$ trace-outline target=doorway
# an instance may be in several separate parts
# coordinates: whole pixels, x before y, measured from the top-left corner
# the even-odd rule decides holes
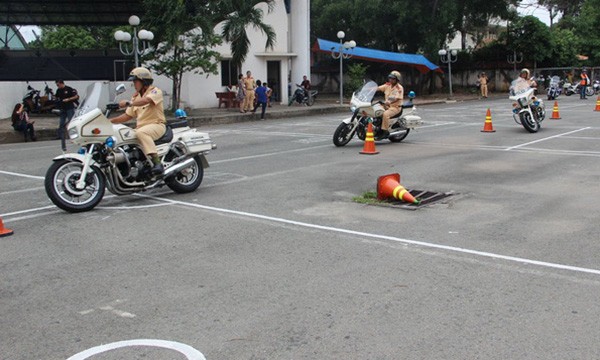
[[[267,78],[268,86],[274,91],[271,98],[272,102],[281,102],[281,61],[267,61]]]

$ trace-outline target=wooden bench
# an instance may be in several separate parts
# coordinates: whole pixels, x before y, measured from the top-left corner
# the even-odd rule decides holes
[[[224,104],[226,108],[235,107],[239,106],[239,103],[236,98],[237,93],[228,91],[229,92],[217,92],[215,93],[217,98],[218,98],[218,107],[220,108],[222,104]]]

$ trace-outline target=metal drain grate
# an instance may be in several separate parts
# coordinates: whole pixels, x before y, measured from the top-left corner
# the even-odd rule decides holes
[[[387,201],[393,206],[406,209],[415,210],[422,207],[436,203],[453,196],[457,195],[457,193],[449,192],[437,192],[425,190],[407,189],[414,197],[420,200],[420,204],[409,204],[400,200],[392,199]]]

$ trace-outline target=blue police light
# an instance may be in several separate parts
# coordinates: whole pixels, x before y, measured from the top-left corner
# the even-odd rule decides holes
[[[408,95],[409,98],[412,99],[416,97],[416,93],[414,91],[410,91]]]
[[[108,137],[105,141],[105,144],[107,147],[112,149],[114,147],[115,143],[115,138],[111,136],[112,137]]]
[[[78,150],[78,154],[83,155],[85,155],[86,151],[87,150],[83,147],[82,147]]]

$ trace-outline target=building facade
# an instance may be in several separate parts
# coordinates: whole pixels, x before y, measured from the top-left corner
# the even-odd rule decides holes
[[[228,86],[237,84],[238,74],[251,70],[254,79],[268,82],[270,87],[274,89],[274,99],[278,102],[287,103],[289,81],[299,83],[304,75],[310,76],[310,0],[276,0],[273,10],[269,13],[266,4],[258,4],[264,13],[263,22],[273,27],[276,35],[276,41],[273,49],[265,49],[266,36],[259,31],[251,27],[247,28],[248,35],[251,42],[250,50],[241,69],[236,69],[232,66],[230,44],[225,42],[215,49],[221,54],[218,75],[201,75],[190,73],[184,75],[181,87],[181,107],[196,108],[204,108],[215,107],[219,104],[215,93],[225,91]],[[164,77],[159,77],[156,81],[157,85],[167,92],[171,89],[172,85],[171,81]],[[214,30],[220,34],[221,23]]]

